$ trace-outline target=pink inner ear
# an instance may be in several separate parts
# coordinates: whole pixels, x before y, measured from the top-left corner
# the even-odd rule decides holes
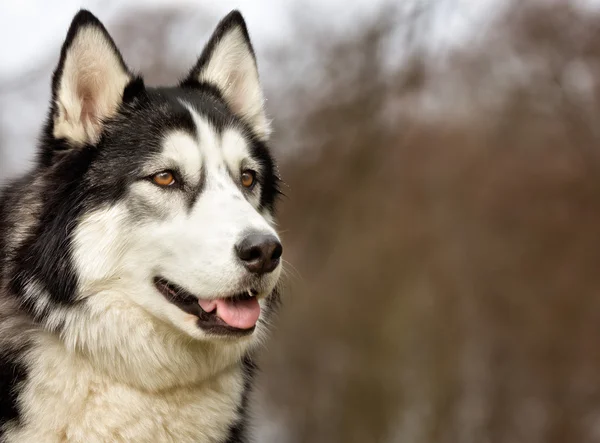
[[[227,87],[230,95],[229,100],[230,105],[233,111],[237,113],[238,112],[243,111],[244,97],[243,98],[244,91],[241,91],[239,87],[241,79],[240,80],[240,75],[237,71],[233,71],[228,77],[228,82]]]
[[[94,100],[92,91],[90,91],[89,87],[80,87],[78,90],[78,96],[80,97],[81,105],[80,122],[85,126],[89,124],[93,127],[94,131],[100,130],[100,122],[98,117],[98,113],[97,104]]]
[[[81,26],[68,49],[67,54],[63,61],[62,74],[56,93],[57,102],[61,106],[55,118],[54,136],[58,138],[66,138],[76,145],[97,141],[102,129],[103,121],[113,115],[119,106],[124,88],[130,80],[130,76],[119,55],[110,42],[110,38],[101,27],[92,25]]]
[[[58,105],[59,114],[65,115],[64,116],[65,121],[70,122],[70,119],[71,117],[66,108],[61,102],[58,102],[57,107]]]

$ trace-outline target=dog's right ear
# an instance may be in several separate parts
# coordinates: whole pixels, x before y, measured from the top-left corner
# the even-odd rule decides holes
[[[65,140],[70,148],[96,143],[101,133],[104,122],[115,114],[121,104],[126,87],[133,78],[114,42],[100,21],[88,11],[82,10],[74,16],[61,51],[60,61],[54,73],[52,84],[52,99],[48,135],[58,140]]]

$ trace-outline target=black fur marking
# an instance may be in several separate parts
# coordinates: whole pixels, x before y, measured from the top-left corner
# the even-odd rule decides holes
[[[262,167],[262,170],[259,178],[261,182],[261,194],[260,207],[269,211],[274,212],[275,208],[276,199],[279,194],[279,180],[275,172],[275,162],[266,144],[255,138],[253,138],[250,148],[251,155],[258,160]]]
[[[70,239],[76,220],[84,209],[84,192],[79,186],[82,178],[97,155],[97,151],[87,146],[74,155],[64,157],[49,174],[44,205],[36,230],[21,246],[14,260],[18,270],[9,283],[11,291],[16,294],[22,294],[28,281],[39,280],[49,292],[54,301],[61,303],[72,302],[77,282],[70,252]]]
[[[10,360],[7,356],[0,355],[0,442],[2,438],[2,426],[11,420],[19,419],[19,409],[17,404],[18,390],[20,383],[25,380],[26,375],[26,371],[23,365]]]
[[[247,413],[249,406],[249,396],[251,392],[251,387],[256,373],[258,369],[251,355],[245,355],[243,362],[243,371],[245,380],[241,403],[238,407],[238,411],[240,418],[231,426],[229,436],[224,443],[248,443],[248,417]]]
[[[146,88],[142,76],[137,76],[132,80],[131,80],[124,90],[122,100],[124,105],[135,105],[137,101],[142,100],[147,100]]]
[[[242,396],[242,400],[238,408],[238,412],[240,417],[230,428],[230,434],[228,438],[224,443],[245,443],[249,442],[248,429],[248,421],[249,419],[248,412],[250,408],[250,397],[254,380],[259,369],[255,362],[252,354],[247,354],[242,361],[245,382]],[[266,310],[267,316],[266,320],[274,314],[280,306],[281,300],[279,289],[276,288],[270,296],[266,300]],[[265,323],[261,318],[258,322]]]
[[[8,254],[6,242],[6,234],[9,230],[9,226],[7,218],[8,208],[12,206],[10,203],[14,197],[19,191],[23,185],[19,185],[19,183],[14,183],[11,188],[6,187],[0,191],[0,288],[2,288],[5,277],[5,268]],[[28,179],[22,179],[21,182],[25,183]]]

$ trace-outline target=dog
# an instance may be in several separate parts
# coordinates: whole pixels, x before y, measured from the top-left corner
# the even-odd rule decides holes
[[[175,87],[146,87],[143,78],[130,70],[104,25],[90,11],[80,10],[71,22],[51,84],[51,101],[32,171],[4,187],[0,201],[0,439],[3,443],[98,442],[193,442],[238,443],[248,441],[248,398],[254,367],[252,356],[267,334],[269,322],[278,305],[283,250],[274,219],[280,180],[268,145],[271,123],[266,114],[255,55],[243,16],[234,10],[221,20],[189,73]]]

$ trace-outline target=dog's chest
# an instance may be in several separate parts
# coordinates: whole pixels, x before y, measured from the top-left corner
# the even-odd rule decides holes
[[[94,372],[87,366],[71,361],[56,364],[58,360],[48,359],[37,365],[32,366],[19,397],[21,408],[21,425],[11,427],[5,436],[7,443],[110,442],[178,442],[221,443],[225,440],[231,426],[237,418],[237,408],[241,400],[243,388],[243,376],[239,369],[198,386],[172,389],[159,394],[141,391],[125,385],[112,382]]]

